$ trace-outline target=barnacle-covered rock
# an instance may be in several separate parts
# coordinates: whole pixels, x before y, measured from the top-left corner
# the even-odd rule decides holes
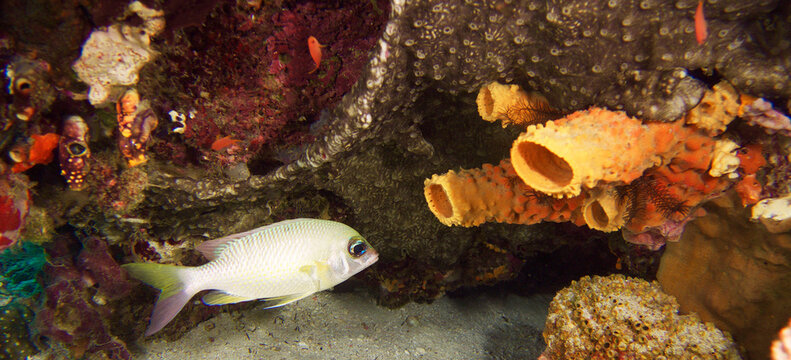
[[[543,334],[548,347],[539,359],[548,360],[579,359],[638,359],[642,358],[661,359],[742,359],[736,346],[728,334],[721,331],[710,323],[702,323],[696,315],[680,315],[678,304],[674,298],[664,293],[656,282],[650,283],[644,280],[617,275],[606,277],[584,277],[557,293],[550,305],[549,313]]]

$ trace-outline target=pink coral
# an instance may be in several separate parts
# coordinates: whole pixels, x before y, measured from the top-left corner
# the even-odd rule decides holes
[[[19,237],[24,226],[30,203],[30,198],[26,179],[21,175],[12,175],[0,176],[0,251],[15,244]]]

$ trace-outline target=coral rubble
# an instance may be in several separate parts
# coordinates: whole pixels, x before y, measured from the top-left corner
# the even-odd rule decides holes
[[[656,282],[650,283],[644,280],[616,275],[605,277],[584,277],[557,293],[551,303],[543,335],[547,343],[547,348],[539,359],[547,360],[576,359],[637,359],[642,358],[665,359],[742,359],[729,335],[719,330],[710,323],[703,323],[695,315],[680,315],[678,304],[673,297],[664,293]]]

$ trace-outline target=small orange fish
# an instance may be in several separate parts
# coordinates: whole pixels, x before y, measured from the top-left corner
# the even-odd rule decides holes
[[[322,56],[321,48],[326,46],[319,43],[319,41],[313,36],[308,37],[308,46],[310,54],[312,58],[316,65],[316,67],[308,73],[312,73],[318,70]]]
[[[694,23],[695,21],[695,33],[698,44],[703,44],[707,36],[707,26],[703,11],[703,0],[700,0],[697,9],[696,8]]]
[[[215,151],[220,151],[239,142],[241,140],[233,139],[229,136],[226,136],[221,138],[214,141],[211,145],[211,149]]]

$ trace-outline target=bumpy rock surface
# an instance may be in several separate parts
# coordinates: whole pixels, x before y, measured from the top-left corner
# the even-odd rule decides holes
[[[710,323],[702,323],[695,315],[678,315],[678,305],[674,298],[662,292],[657,283],[649,283],[641,279],[625,277],[621,275],[612,275],[608,277],[584,277],[557,293],[551,304],[544,332],[547,348],[540,359],[546,360],[577,359],[742,359],[729,335],[724,334]]]
[[[371,61],[354,88],[332,112],[326,133],[306,151],[303,158],[275,172],[274,178],[292,178],[301,169],[318,166],[366,139],[390,137],[411,125],[414,111],[425,113],[427,109],[416,109],[415,103],[430,88],[455,94],[476,92],[483,84],[498,79],[507,83],[521,83],[546,95],[553,106],[565,111],[579,110],[594,104],[626,110],[629,115],[647,119],[670,120],[678,118],[701,99],[704,89],[703,83],[689,74],[701,68],[728,80],[741,92],[763,97],[789,98],[791,85],[787,80],[790,45],[782,39],[789,34],[788,19],[791,6],[778,1],[722,2],[705,3],[704,7],[710,36],[700,46],[695,39],[694,13],[698,2],[693,0],[628,2],[616,0],[582,1],[536,1],[497,2],[457,0],[452,1],[395,1],[392,6],[393,13]]]
[[[390,20],[358,82],[336,107],[329,109],[316,141],[305,148],[297,159],[265,175],[255,174],[241,184],[207,178],[152,179],[159,187],[151,200],[177,209],[213,207],[228,202],[257,202],[300,184],[331,191],[354,209],[355,217],[351,225],[371,236],[375,246],[395,240],[395,247],[407,247],[427,258],[442,257],[451,262],[454,255],[438,254],[441,250],[458,254],[466,240],[458,239],[452,250],[437,248],[438,222],[420,205],[419,183],[430,174],[459,166],[475,166],[502,158],[488,150],[490,138],[514,136],[499,129],[474,126],[472,95],[484,84],[495,80],[542,92],[555,107],[567,112],[597,105],[626,110],[628,114],[646,119],[669,120],[677,118],[699,101],[706,86],[690,74],[706,74],[728,79],[742,92],[775,98],[789,98],[791,86],[785,79],[789,68],[789,46],[782,42],[790,6],[776,1],[753,1],[736,5],[719,2],[705,5],[709,37],[703,45],[696,43],[693,20],[697,1],[683,0],[668,3],[648,0],[635,3],[614,0],[561,2],[527,1],[393,1]],[[455,136],[434,136],[444,131],[454,132]]]

